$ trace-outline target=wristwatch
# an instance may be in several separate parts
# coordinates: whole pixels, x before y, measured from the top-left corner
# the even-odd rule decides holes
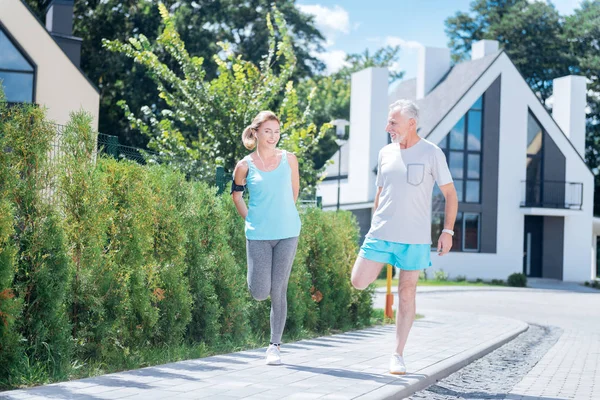
[[[449,229],[444,229],[443,228],[442,233],[447,233],[452,236],[454,236],[454,231]]]

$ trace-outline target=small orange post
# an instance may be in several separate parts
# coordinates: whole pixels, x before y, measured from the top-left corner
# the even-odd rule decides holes
[[[387,267],[387,285],[386,300],[385,313],[385,317],[392,319],[394,318],[393,309],[392,310],[393,300],[393,295],[391,291],[392,277],[392,266],[388,264]]]

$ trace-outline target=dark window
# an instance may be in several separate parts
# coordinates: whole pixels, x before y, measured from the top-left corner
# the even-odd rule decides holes
[[[481,96],[473,105],[466,115],[462,117],[449,133],[438,145],[444,152],[448,160],[450,171],[454,180],[458,196],[459,202],[472,203],[481,203],[481,193],[482,137],[482,124],[483,100]]]
[[[465,251],[476,252],[480,251],[480,214],[474,213],[468,213],[458,212],[454,228],[453,245],[451,251],[456,252],[461,252]],[[437,249],[437,242],[444,226],[444,212],[434,212],[432,215],[432,235],[431,239],[433,244],[432,250]]]
[[[541,204],[542,200],[542,187],[543,183],[542,178],[544,138],[543,130],[541,126],[530,111],[528,115],[527,136],[527,149],[526,172],[526,189],[525,200],[526,204]]]
[[[468,157],[468,164],[467,166],[468,170],[467,174],[467,178],[474,179],[480,179],[481,157],[479,154],[469,154]]]
[[[463,172],[464,162],[464,152],[456,151],[450,151],[449,160],[449,165],[452,176],[461,179],[464,175],[464,170]]]
[[[463,235],[463,212],[458,212],[454,228],[453,245],[451,251],[458,252],[462,251]]]
[[[471,110],[468,114],[468,123],[467,150],[480,151],[481,149],[482,118],[482,111],[476,110]]]
[[[26,102],[33,102],[34,84],[34,80],[35,70],[33,66],[24,55],[10,39],[6,33],[0,28],[0,64],[0,79],[5,95],[6,99],[9,103]]]
[[[463,230],[464,234],[463,245],[463,251],[479,251],[479,242],[480,220],[480,215],[472,213],[464,213],[463,218]]]
[[[442,140],[438,145],[444,152],[448,160],[450,171],[453,177],[459,203],[481,203],[481,197],[483,120],[483,98],[480,97],[447,135]],[[455,232],[452,251],[480,251],[480,214],[458,212],[454,228]],[[444,210],[444,201],[440,190],[436,187],[434,193],[432,211],[433,218],[432,227],[432,242],[436,245],[443,226]]]
[[[454,182],[455,188],[457,192],[457,197],[459,202],[464,202],[464,198],[463,193],[464,192],[463,187],[463,181],[461,180],[455,180]]]
[[[464,143],[465,137],[464,133],[465,127],[465,117],[462,117],[456,125],[452,129],[450,133],[450,149],[455,150],[464,150]]]
[[[469,203],[479,203],[480,186],[480,182],[478,181],[474,181],[468,180],[466,186],[466,193],[464,202]]]

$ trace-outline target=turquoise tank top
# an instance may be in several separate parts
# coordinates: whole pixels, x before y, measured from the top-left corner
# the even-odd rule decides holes
[[[247,240],[280,240],[299,236],[301,228],[301,221],[294,200],[291,179],[291,169],[287,159],[287,153],[284,149],[279,165],[274,170],[266,172],[258,169],[249,155],[244,158],[249,166],[246,182],[249,193],[248,213],[245,222],[245,232]]]

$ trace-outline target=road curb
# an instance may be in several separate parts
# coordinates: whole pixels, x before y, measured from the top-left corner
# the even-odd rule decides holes
[[[440,381],[474,361],[488,354],[514,339],[530,327],[527,323],[519,321],[520,323],[519,327],[514,329],[486,342],[436,363],[413,373],[399,378],[397,384],[391,383],[370,392],[357,398],[362,400],[377,399],[403,399]]]

